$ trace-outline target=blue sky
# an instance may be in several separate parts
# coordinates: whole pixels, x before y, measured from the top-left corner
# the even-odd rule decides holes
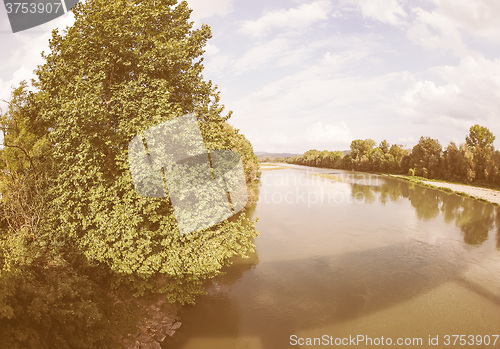
[[[500,149],[500,20],[500,2],[495,0],[417,0],[413,1],[383,0],[189,0],[196,26],[205,23],[212,27],[213,37],[206,48],[204,76],[219,86],[223,103],[234,112],[230,122],[252,141],[255,151],[286,152],[303,152],[309,149],[345,150],[353,139],[366,138],[413,146],[421,135],[437,138],[444,147],[451,141],[462,144],[470,126],[477,123],[488,127],[497,137],[495,147]],[[10,87],[25,79],[29,79],[34,68],[41,63],[40,52],[47,49],[51,29],[71,24],[73,17],[69,14],[37,28],[15,34],[10,32],[5,9],[0,10],[0,37],[3,53],[0,59],[0,99],[9,99]]]

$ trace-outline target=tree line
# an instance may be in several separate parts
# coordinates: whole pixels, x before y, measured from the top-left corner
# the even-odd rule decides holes
[[[309,150],[302,155],[284,159],[287,163],[309,166],[340,169],[400,174],[467,183],[473,183],[500,187],[500,151],[494,149],[493,143],[496,138],[488,128],[479,125],[475,125],[470,127],[464,143],[459,145],[451,141],[444,149],[437,139],[422,136],[417,144],[411,149],[406,149],[400,144],[389,144],[385,139],[378,144],[372,139],[359,139],[351,141],[350,150],[346,155],[340,151],[329,151]]]

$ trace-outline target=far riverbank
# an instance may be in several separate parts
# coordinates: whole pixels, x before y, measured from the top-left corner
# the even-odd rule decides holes
[[[387,176],[404,179],[418,184],[422,184],[426,186],[441,189],[445,189],[446,191],[450,191],[460,195],[466,196],[483,201],[485,201],[500,206],[500,191],[492,189],[463,184],[452,183],[434,180],[424,180],[413,178],[409,176],[395,175],[387,175]]]
[[[402,179],[429,187],[437,188],[448,192],[452,192],[456,194],[473,198],[500,206],[500,190],[498,190],[470,185],[457,183],[453,183],[436,180],[427,180],[416,177],[401,175],[377,173],[373,173],[379,175]],[[264,166],[261,170],[265,171],[282,169],[287,167],[285,163],[260,163]]]

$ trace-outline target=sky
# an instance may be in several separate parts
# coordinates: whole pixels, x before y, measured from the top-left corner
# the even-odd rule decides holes
[[[487,127],[497,136],[495,147],[500,150],[500,20],[500,0],[188,0],[196,28],[205,23],[212,28],[213,37],[208,43],[204,57],[204,77],[219,87],[222,103],[234,113],[229,122],[251,141],[255,151],[302,153],[310,149],[329,150],[348,150],[352,140],[370,138],[413,147],[422,135],[437,138],[444,147],[450,142],[463,143],[470,127],[476,123]],[[40,53],[47,50],[52,29],[72,25],[73,19],[71,12],[41,26],[15,34],[11,32],[4,6],[0,5],[0,44],[2,48],[0,59],[0,99],[9,100],[11,88],[24,79],[31,79],[33,69],[43,62]],[[0,108],[5,110],[6,104],[0,102]]]

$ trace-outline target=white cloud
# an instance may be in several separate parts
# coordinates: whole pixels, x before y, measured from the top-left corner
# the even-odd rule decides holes
[[[223,16],[228,14],[232,12],[233,6],[233,0],[209,0],[211,1],[203,0],[188,0],[189,7],[193,10],[192,19],[196,21],[202,19],[211,17],[216,15]]]
[[[493,0],[435,0],[438,6],[435,12],[441,18],[447,18],[454,26],[460,30],[465,30],[474,36],[479,37],[496,40],[500,39],[500,21],[498,20],[500,13],[500,2]]]
[[[232,121],[236,127],[246,130],[245,133],[257,149],[272,151],[287,150],[299,153],[312,148],[322,148],[331,150],[348,148],[352,137],[350,129],[364,129],[374,133],[369,124],[377,124],[377,118],[383,118],[395,112],[396,92],[407,79],[406,73],[396,73],[370,77],[349,76],[346,72],[348,67],[356,63],[355,56],[362,60],[363,55],[347,52],[337,54],[327,53],[320,59],[292,74],[265,85],[256,91],[227,106],[235,112]],[[253,125],[266,125],[257,128]],[[358,133],[356,137],[365,137]],[[372,133],[369,137],[377,137]]]
[[[461,109],[459,105],[453,103],[462,92],[460,88],[455,84],[449,84],[442,86],[437,86],[434,81],[418,81],[413,87],[406,92],[402,98],[403,103],[410,107],[419,120],[423,120],[422,116],[430,117],[433,118],[452,115],[455,117],[462,118],[466,117],[467,113],[465,110]]]
[[[383,23],[394,25],[400,25],[404,23],[407,16],[406,12],[401,5],[398,0],[355,0],[350,2],[358,5],[361,10],[362,14],[364,18],[368,18],[379,21]]]
[[[415,17],[408,31],[408,37],[413,41],[427,48],[449,50],[458,56],[462,56],[474,53],[473,49],[467,45],[467,39],[480,40],[491,43],[496,45],[500,39],[500,22],[498,19],[500,15],[500,2],[488,0],[431,0],[435,7],[432,9],[426,9],[419,7],[414,7],[412,11]]]
[[[216,46],[210,43],[207,43],[205,46],[205,51],[204,55],[205,57],[209,56],[213,56],[219,53],[220,51],[220,49]]]
[[[331,9],[331,5],[329,1],[325,0],[319,0],[309,3],[302,4],[296,8],[292,8],[287,10],[280,10],[268,12],[258,19],[243,21],[241,25],[240,31],[245,34],[256,37],[262,36],[273,29],[285,29],[299,30],[319,21],[326,20]]]
[[[285,35],[278,35],[267,40],[260,40],[249,45],[248,49],[239,56],[222,51],[207,58],[205,66],[210,73],[226,74],[236,76],[263,69],[270,69],[290,68],[302,70],[303,66],[316,64],[319,55],[323,55],[320,62],[327,63],[332,67],[342,66],[347,67],[366,59],[364,66],[375,61],[376,57],[372,55],[374,50],[380,50],[380,44],[371,39],[361,38],[357,36],[347,35],[342,36],[334,34],[326,38],[310,38],[306,35],[302,36],[292,37]]]
[[[349,148],[349,144],[353,139],[350,129],[344,121],[330,123],[316,122],[311,124],[305,123],[303,127],[298,131],[291,128],[284,128],[280,130],[278,127],[267,130],[270,132],[263,132],[255,134],[246,134],[251,140],[255,150],[259,150],[271,152],[281,152],[286,151],[298,153],[302,153],[310,149],[329,150],[344,150]]]
[[[342,0],[341,4],[345,11],[349,10],[347,5],[355,5],[365,19],[370,19],[396,26],[407,28],[407,35],[410,40],[426,48],[450,51],[459,57],[475,53],[470,43],[475,40],[479,40],[496,45],[500,39],[500,2],[492,0],[425,0],[409,2],[404,2],[400,0]]]
[[[500,125],[499,121],[500,115],[500,59],[490,60],[482,57],[476,58],[468,56],[463,58],[458,66],[441,66],[431,70],[435,75],[435,79],[416,82],[413,87],[407,90],[401,100],[406,114],[412,117],[415,122],[448,125],[453,125],[466,131],[473,123],[482,123],[490,126],[500,134]]]
[[[347,144],[352,141],[353,137],[350,130],[345,122],[341,121],[335,124],[329,123],[325,124],[320,121],[314,123],[305,129],[303,137],[306,142],[317,144],[317,147],[321,149],[332,149],[336,146]]]
[[[431,49],[449,50],[459,56],[466,55],[470,52],[463,41],[462,34],[459,27],[456,22],[441,12],[433,11],[429,12],[420,8],[413,9],[416,19],[408,31],[408,38],[424,47]]]
[[[235,112],[231,121],[249,137],[257,150],[301,152],[311,148],[347,149],[352,138],[386,139],[391,143],[413,144],[422,135],[430,135],[445,142],[456,134],[461,141],[472,123],[484,124],[495,134],[500,135],[500,45],[500,0],[309,0],[254,2],[248,3],[231,0],[188,0],[195,20],[207,18],[214,31],[214,40],[206,46],[205,75],[221,86],[224,105]],[[47,41],[55,22],[50,22],[44,31],[1,35],[3,56],[0,72],[0,98],[8,99],[11,86],[31,77],[31,72],[41,61],[40,52],[47,49]]]
[[[289,50],[291,43],[290,39],[280,38],[279,37],[272,40],[264,42],[261,42],[254,46],[233,62],[233,68],[239,73],[244,71],[256,69],[265,65],[274,59],[289,56],[286,54]]]

